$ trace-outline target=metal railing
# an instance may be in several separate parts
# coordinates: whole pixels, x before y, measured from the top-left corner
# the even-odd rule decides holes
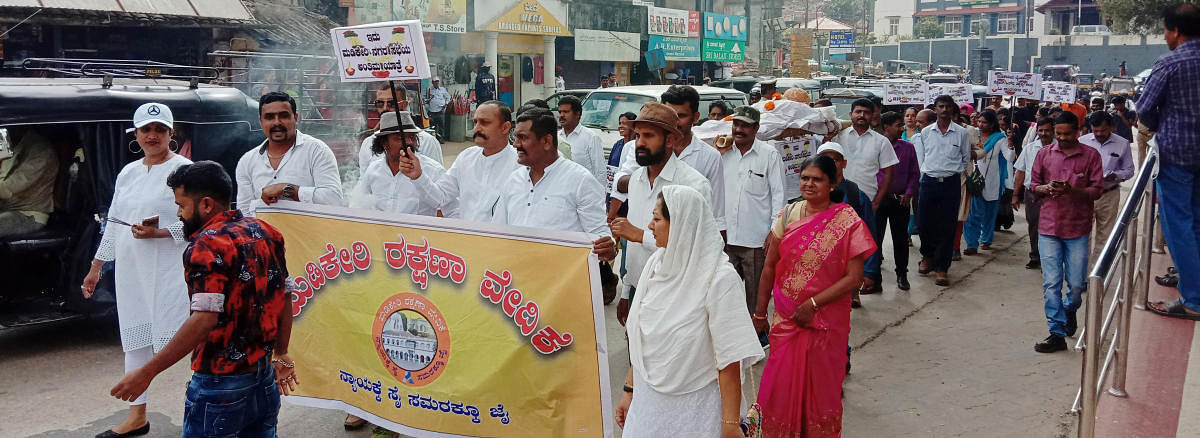
[[[1150,268],[1156,218],[1156,206],[1153,194],[1157,154],[1151,153],[1144,160],[1129,196],[1121,208],[1120,215],[1087,280],[1086,309],[1084,329],[1075,348],[1083,351],[1081,383],[1071,411],[1079,414],[1078,437],[1091,438],[1095,435],[1096,412],[1102,388],[1111,366],[1113,372],[1108,391],[1111,396],[1126,397],[1125,389],[1130,327],[1133,307],[1144,308],[1151,275]],[[1100,353],[1106,341],[1108,345],[1104,360],[1100,361]],[[1118,317],[1115,332],[1111,330],[1114,317]],[[1107,307],[1104,301],[1111,295],[1111,299]]]

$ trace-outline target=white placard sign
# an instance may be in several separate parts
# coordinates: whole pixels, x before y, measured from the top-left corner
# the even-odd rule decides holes
[[[338,60],[340,68],[339,78],[344,82],[419,79],[430,78],[430,71],[421,22],[417,20],[400,21],[368,24],[356,26],[335,28],[330,30],[334,54]]]
[[[639,49],[641,34],[601,30],[575,29],[574,34],[576,60],[601,61],[635,62],[640,59],[641,53]]]
[[[1076,96],[1076,85],[1071,83],[1063,82],[1043,82],[1041,85],[1043,93],[1041,100],[1047,102],[1070,103],[1074,103]]]
[[[988,95],[999,95],[1009,97],[1017,97],[1036,98],[1040,97],[1040,86],[1042,75],[1038,73],[1031,73],[996,71],[989,71],[987,88],[988,87]]]
[[[884,83],[884,90],[883,105],[910,105],[925,104],[927,100],[928,85],[924,82],[918,81],[916,82],[890,82]]]
[[[973,103],[973,93],[971,84],[951,84],[941,83],[939,84],[928,84],[927,97],[927,104],[933,104],[935,99],[941,95],[950,95],[958,105],[969,104]]]

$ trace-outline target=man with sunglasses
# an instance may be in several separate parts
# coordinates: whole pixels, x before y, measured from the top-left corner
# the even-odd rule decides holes
[[[444,166],[442,146],[436,137],[423,130],[417,134],[419,143],[417,150],[420,154],[433,159]],[[394,98],[390,87],[386,82],[375,91],[375,98],[372,102],[376,111],[381,114],[385,112],[397,112],[397,102]],[[363,140],[358,151],[358,160],[360,175],[365,171],[371,162],[382,157],[382,154],[374,154],[371,149],[377,133],[373,133]],[[410,104],[409,98],[416,98],[411,90],[397,89],[396,96],[404,98],[399,101],[400,111],[408,111]],[[420,123],[418,114],[412,114],[413,119]]]

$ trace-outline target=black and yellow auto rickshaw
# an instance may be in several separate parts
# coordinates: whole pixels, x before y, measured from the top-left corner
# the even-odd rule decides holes
[[[162,77],[185,77],[150,69],[158,78],[122,78],[147,74],[146,67],[90,70],[77,64],[69,67],[78,77],[56,78],[0,78],[0,130],[13,145],[32,132],[46,139],[40,146],[53,148],[59,164],[53,190],[53,210],[44,229],[30,234],[0,238],[0,272],[5,284],[0,289],[0,329],[115,312],[115,297],[111,272],[106,272],[91,301],[81,299],[80,285],[94,255],[103,227],[95,218],[105,214],[112,198],[116,177],[124,165],[142,157],[130,132],[132,112],[142,103],[159,102],[169,106],[175,115],[176,140],[183,155],[193,160],[212,160],[223,164],[231,176],[241,155],[264,139],[258,120],[257,103],[236,89]]]

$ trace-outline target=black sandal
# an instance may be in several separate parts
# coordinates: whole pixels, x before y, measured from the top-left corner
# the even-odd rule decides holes
[[[1178,273],[1174,267],[1169,267],[1166,274],[1159,276],[1155,276],[1155,281],[1160,285],[1168,287],[1177,287],[1178,283]]]
[[[1159,302],[1148,305],[1147,308],[1153,312],[1163,316],[1196,321],[1200,321],[1200,313],[1189,313],[1183,303],[1182,299],[1169,302]],[[1160,310],[1157,306],[1163,306],[1164,310]]]

